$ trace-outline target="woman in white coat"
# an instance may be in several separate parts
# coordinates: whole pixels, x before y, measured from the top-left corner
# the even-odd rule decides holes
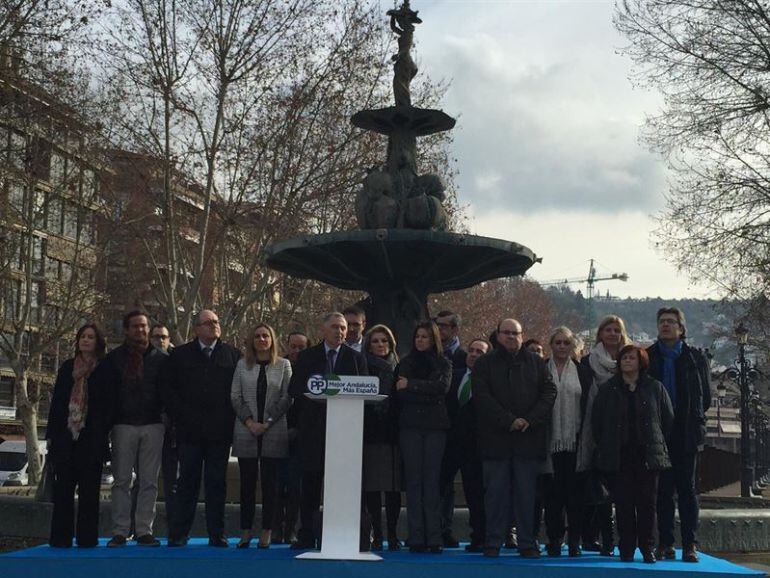
[[[288,457],[289,443],[286,414],[291,404],[288,388],[291,375],[291,366],[288,360],[278,357],[277,340],[273,328],[265,323],[259,323],[250,333],[245,345],[245,355],[237,364],[233,378],[231,392],[231,401],[236,414],[234,429],[232,453],[238,458],[240,474],[240,510],[242,536],[237,548],[248,548],[252,537],[252,528],[255,511],[257,478],[261,476],[262,504],[262,530],[259,543],[260,548],[269,548],[276,500],[277,472],[280,461]]]

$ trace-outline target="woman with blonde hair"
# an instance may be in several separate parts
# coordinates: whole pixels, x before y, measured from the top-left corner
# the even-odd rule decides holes
[[[616,315],[607,315],[600,321],[596,334],[596,340],[588,355],[581,360],[581,365],[589,368],[593,375],[593,383],[589,392],[578,454],[577,471],[588,472],[586,480],[586,505],[582,531],[583,548],[587,550],[598,551],[605,556],[612,556],[614,551],[612,525],[612,505],[599,474],[594,471],[593,458],[596,446],[591,429],[592,407],[600,385],[616,375],[618,355],[622,348],[631,343],[622,319]],[[602,546],[598,545],[598,536],[601,532]]]
[[[290,362],[278,356],[278,346],[275,332],[271,326],[265,323],[258,323],[245,339],[245,355],[237,364],[233,378],[231,390],[231,401],[237,418],[234,426],[232,454],[238,458],[240,474],[240,504],[242,536],[237,548],[248,548],[252,537],[251,531],[255,512],[257,478],[261,476],[262,504],[262,531],[259,543],[259,548],[266,548],[270,546],[277,485],[276,476],[280,461],[288,457],[289,443],[286,415],[291,403],[288,389],[292,371]]]
[[[388,549],[392,551],[399,550],[401,546],[396,530],[401,507],[402,470],[399,446],[397,405],[393,388],[396,367],[399,361],[394,335],[387,326],[379,324],[368,330],[363,343],[363,352],[366,356],[369,373],[380,379],[380,393],[390,397],[377,404],[367,404],[364,411],[363,481],[366,507],[371,521],[371,550],[381,550],[383,546],[382,517],[382,494],[385,493],[385,501]],[[365,542],[370,528],[365,528]]]
[[[583,424],[589,391],[593,383],[592,372],[573,359],[577,340],[569,328],[561,325],[552,332],[549,342],[551,354],[546,361],[546,366],[557,388],[557,398],[552,410],[548,452],[551,472],[545,479],[544,492],[546,530],[549,542],[547,548],[548,556],[560,556],[565,531],[568,527],[568,548],[570,557],[580,556],[580,530],[583,506],[582,484],[577,473],[577,453],[581,428]],[[568,523],[565,529],[565,513]]]

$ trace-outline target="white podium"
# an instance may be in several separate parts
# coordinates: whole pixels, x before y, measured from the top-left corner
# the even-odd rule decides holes
[[[369,552],[360,552],[363,432],[364,402],[378,402],[388,397],[379,393],[379,381],[377,377],[363,376],[334,376],[327,378],[316,375],[309,379],[307,397],[317,402],[325,402],[327,407],[323,512],[322,545],[320,552],[309,552],[298,555],[296,559],[313,559],[369,561],[380,561],[382,557]]]

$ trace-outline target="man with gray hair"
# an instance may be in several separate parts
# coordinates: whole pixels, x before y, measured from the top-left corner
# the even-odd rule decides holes
[[[206,507],[206,521],[210,547],[228,547],[224,532],[224,511],[226,492],[226,474],[235,417],[230,398],[232,379],[240,354],[237,349],[221,341],[221,327],[217,316],[212,310],[203,310],[195,318],[194,330],[195,339],[174,349],[165,364],[164,381],[164,400],[176,429],[180,472],[177,484],[176,509],[169,533],[168,546],[175,547],[186,545],[195,514],[203,469]]]
[[[299,450],[302,467],[302,484],[300,504],[300,528],[297,541],[292,545],[292,549],[312,549],[318,547],[320,534],[317,530],[324,473],[326,429],[326,406],[306,398],[308,380],[313,375],[368,375],[366,357],[346,345],[347,323],[344,315],[334,311],[324,316],[321,328],[322,342],[300,352],[295,363],[290,384],[290,392],[299,408]]]

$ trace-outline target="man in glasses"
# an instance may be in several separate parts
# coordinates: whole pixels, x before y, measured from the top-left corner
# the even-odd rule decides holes
[[[511,499],[514,503],[519,551],[522,557],[535,558],[540,556],[533,530],[537,480],[545,459],[547,429],[557,392],[543,359],[522,348],[522,327],[516,319],[503,319],[498,323],[497,332],[498,348],[478,359],[473,368],[473,400],[476,417],[478,446],[482,461],[485,493],[486,535],[484,556],[497,557],[511,523],[509,517]]]
[[[168,354],[173,347],[173,345],[170,340],[170,333],[168,327],[162,324],[154,324],[151,330],[150,339],[152,345],[163,352]]]
[[[657,559],[674,559],[674,496],[676,493],[681,524],[682,559],[687,562],[698,562],[696,535],[699,516],[699,509],[695,486],[698,454],[705,442],[706,422],[705,414],[711,403],[710,372],[707,360],[699,351],[685,343],[686,331],[685,318],[682,311],[674,307],[665,307],[657,311],[658,340],[647,349],[650,361],[649,374],[664,384],[674,407],[675,418],[673,430],[667,442],[672,468],[661,472],[658,489],[657,513],[660,542],[655,554]]]
[[[221,341],[221,327],[217,316],[212,310],[202,310],[194,319],[195,339],[174,349],[165,364],[164,400],[177,432],[177,448],[179,459],[179,479],[177,483],[176,508],[169,532],[169,546],[185,546],[194,518],[203,470],[206,507],[206,520],[210,546],[226,548],[228,544],[224,534],[224,509],[226,493],[226,473],[235,418],[230,399],[232,379],[240,354],[237,349]]]

